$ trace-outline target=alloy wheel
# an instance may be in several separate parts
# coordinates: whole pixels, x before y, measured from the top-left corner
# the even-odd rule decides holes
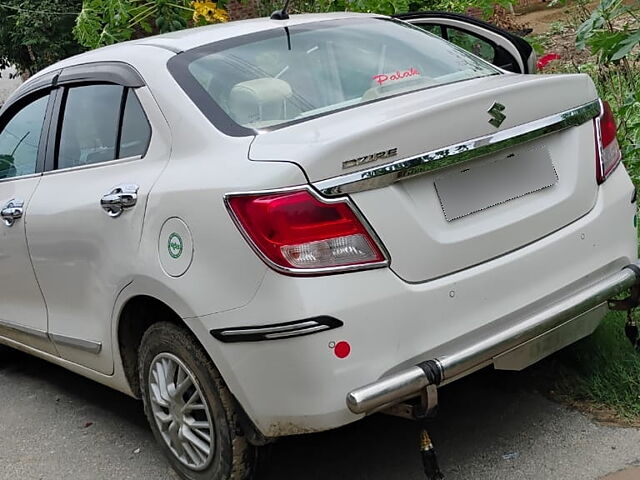
[[[180,359],[169,353],[160,353],[151,362],[148,379],[150,403],[155,421],[161,435],[169,449],[178,460],[190,469],[198,471],[206,469],[212,462],[215,451],[215,429],[211,417],[210,408],[194,375]]]

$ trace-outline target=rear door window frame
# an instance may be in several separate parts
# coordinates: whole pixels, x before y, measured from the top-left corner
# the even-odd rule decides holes
[[[153,127],[143,105],[135,91],[137,87],[121,84],[126,82],[110,82],[104,80],[104,76],[100,75],[96,82],[87,77],[83,78],[79,81],[66,82],[57,89],[58,93],[52,113],[52,124],[47,139],[47,147],[44,169],[44,173],[61,172],[110,165],[116,162],[122,162],[141,159],[145,158],[148,151],[153,134]],[[61,132],[63,126],[65,101],[69,89],[88,85],[113,85],[123,87],[123,92],[119,106],[118,119],[118,129],[116,141],[116,159],[91,163],[83,165],[58,168],[57,159]],[[126,102],[130,95],[134,95],[141,108],[148,126],[148,134],[144,148],[141,154],[121,158],[117,158],[120,147]]]

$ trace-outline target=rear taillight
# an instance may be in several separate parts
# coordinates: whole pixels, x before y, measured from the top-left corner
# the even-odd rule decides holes
[[[382,249],[347,200],[331,201],[320,200],[308,189],[274,193],[229,195],[225,200],[237,224],[255,249],[273,268],[293,274],[317,274],[387,265],[387,261]]]
[[[606,101],[601,101],[601,115],[594,120],[595,125],[596,143],[596,177],[599,184],[604,182],[611,173],[620,162],[622,156],[616,136],[617,131],[614,117],[611,109],[609,105]]]

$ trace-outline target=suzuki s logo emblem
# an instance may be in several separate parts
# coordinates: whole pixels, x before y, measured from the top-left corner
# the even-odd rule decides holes
[[[498,102],[495,102],[488,111],[488,112],[492,118],[487,121],[492,125],[497,128],[503,123],[507,116],[503,112],[506,107]]]

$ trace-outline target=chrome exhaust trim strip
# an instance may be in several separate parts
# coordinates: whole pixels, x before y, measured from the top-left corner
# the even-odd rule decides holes
[[[580,125],[600,115],[600,101],[596,100],[582,106],[528,123],[429,152],[356,172],[313,183],[313,186],[325,196],[330,197],[384,187],[404,179],[410,178],[471,160],[575,126]]]
[[[492,361],[495,357],[512,349],[590,310],[640,282],[640,261],[627,266],[620,271],[598,282],[523,318],[511,327],[481,339],[467,348],[425,362],[385,377],[349,392],[346,398],[347,405],[350,411],[357,414],[374,412],[417,395],[428,385],[438,385],[444,380],[454,378]]]

